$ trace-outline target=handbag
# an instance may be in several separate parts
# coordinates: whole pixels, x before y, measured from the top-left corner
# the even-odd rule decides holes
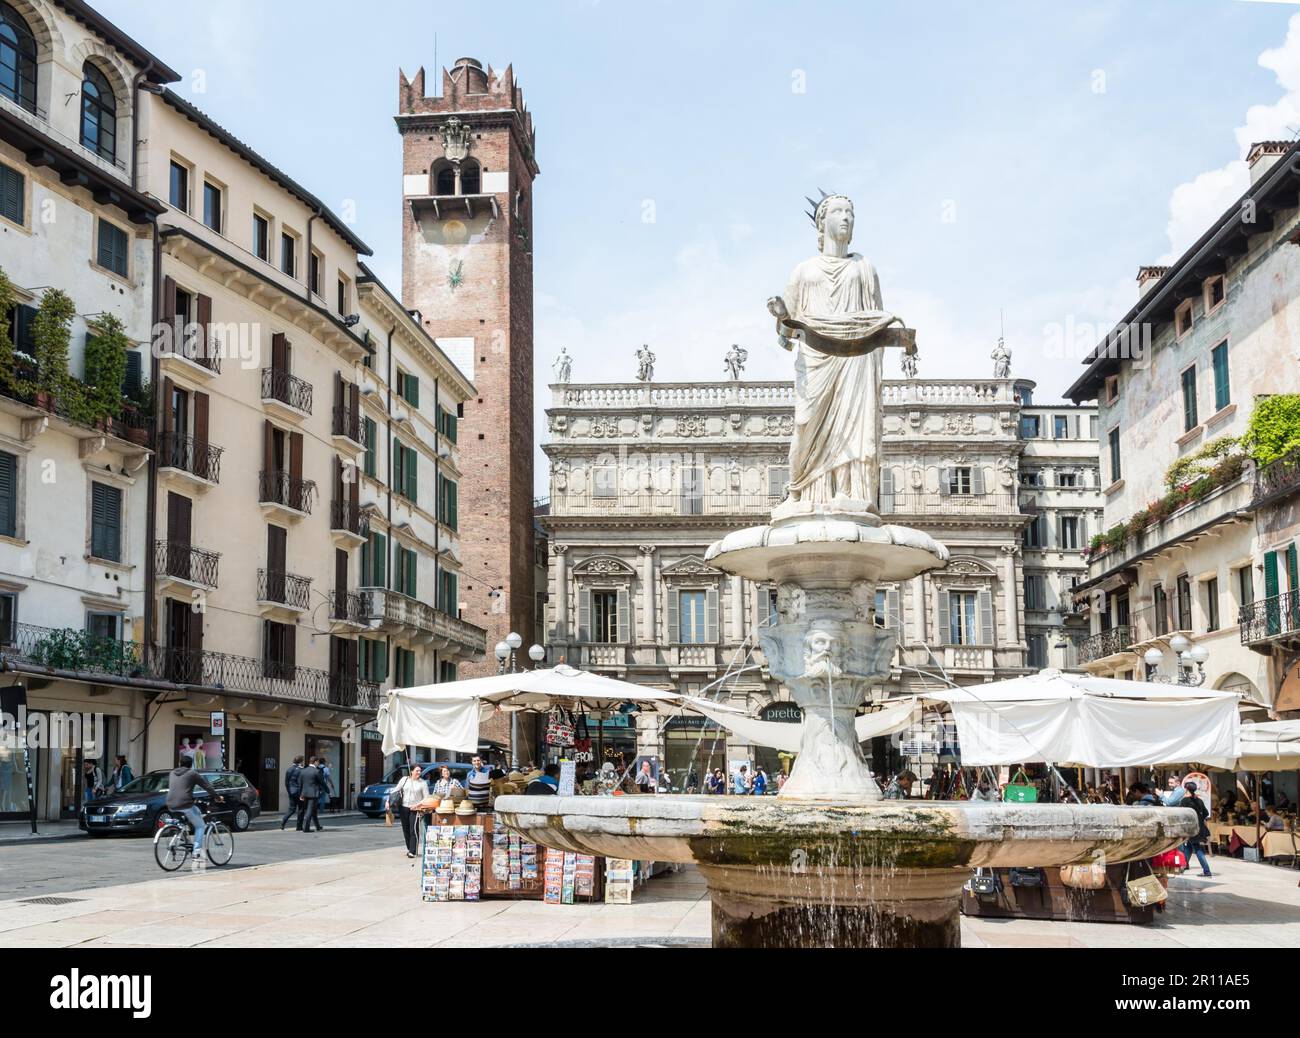
[[[1040,888],[1046,885],[1046,876],[1041,868],[1010,868],[1009,873],[1010,882],[1013,887],[1030,888]]]
[[[1074,865],[1062,866],[1060,870],[1060,877],[1063,885],[1072,889],[1089,890],[1105,889],[1107,875],[1105,866],[1099,863],[1092,863],[1085,865]]]
[[[552,709],[548,717],[545,740],[550,745],[561,747],[571,747],[574,743],[575,732],[572,720],[564,709],[556,707]]]
[[[575,744],[590,741],[590,735],[588,723],[585,712],[577,714],[574,718],[574,734]]]
[[[1136,879],[1130,879],[1131,863],[1126,868],[1126,879],[1124,889],[1124,901],[1126,905],[1142,907],[1157,905],[1167,900],[1168,893],[1159,879],[1153,872]]]
[[[399,782],[389,793],[387,800],[387,811],[394,814],[400,808],[402,799],[402,792],[407,779],[404,776]]]
[[[1000,891],[1000,881],[995,872],[990,870],[986,875],[983,869],[977,869],[971,880],[971,890],[978,897],[986,899],[992,897],[996,897]]]
[[[1021,768],[1004,789],[1003,800],[1007,802],[1018,803],[1035,803],[1038,799],[1038,792],[1036,787],[1030,783],[1025,773]]]

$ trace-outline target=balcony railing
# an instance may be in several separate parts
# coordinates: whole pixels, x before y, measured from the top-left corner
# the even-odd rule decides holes
[[[334,588],[331,594],[331,619],[344,623],[360,626],[366,625],[368,618],[368,597],[356,591],[349,591],[344,588]]]
[[[1256,478],[1252,501],[1254,505],[1272,501],[1300,492],[1300,449],[1297,449],[1256,470]]]
[[[262,373],[262,400],[275,400],[305,414],[311,414],[313,403],[313,387],[311,383],[288,372],[274,368],[263,368]]]
[[[1246,645],[1262,644],[1276,638],[1289,637],[1300,637],[1300,588],[1277,596],[1241,606],[1239,616],[1241,644]]]
[[[182,318],[177,318],[170,326],[170,340],[162,343],[164,356],[173,356],[185,359],[202,367],[213,374],[219,374],[221,370],[221,345],[202,324],[195,322],[187,322]]]
[[[258,601],[276,603],[294,609],[304,611],[310,608],[310,598],[311,578],[285,572],[258,569]]]
[[[347,532],[363,539],[368,538],[370,526],[370,513],[346,500],[333,500],[331,504],[331,530]]]
[[[218,585],[218,564],[221,557],[219,553],[199,549],[188,543],[165,540],[155,542],[155,567],[158,575],[174,578],[205,587],[215,589]]]
[[[246,692],[298,702],[370,710],[378,709],[379,696],[377,683],[306,667],[289,667],[256,659],[209,651],[153,646],[146,663],[142,644],[98,637],[85,630],[48,628],[16,623],[0,627],[0,654],[9,660],[48,669],[76,673],[91,678],[162,681],[206,687],[218,692]]]
[[[358,444],[363,443],[361,431],[361,416],[359,412],[346,407],[337,406],[333,407],[333,418],[332,435],[344,437]]]
[[[1133,629],[1126,624],[1093,635],[1081,642],[1078,648],[1078,663],[1083,665],[1126,650],[1133,644]]]
[[[1014,495],[1002,493],[974,494],[898,493],[882,497],[881,514],[936,515],[1021,515],[1020,499]]]
[[[286,471],[262,471],[260,475],[260,503],[275,504],[307,514],[311,513],[317,486],[314,481],[294,478]]]
[[[220,464],[224,449],[175,432],[166,432],[161,436],[159,454],[159,467],[177,469],[212,483],[220,483]]]

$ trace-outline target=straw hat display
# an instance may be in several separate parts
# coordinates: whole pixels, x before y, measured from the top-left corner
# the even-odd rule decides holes
[[[439,798],[432,796],[428,796],[413,808],[416,812],[430,812],[436,809],[439,805]]]
[[[452,789],[451,796],[455,804],[459,805],[467,796],[467,791],[461,786],[457,786]]]
[[[436,812],[441,815],[449,815],[454,814],[455,810],[454,801],[450,798],[445,798],[437,805]]]
[[[456,815],[469,816],[474,816],[478,811],[472,801],[468,800],[463,800],[456,806],[455,811]]]

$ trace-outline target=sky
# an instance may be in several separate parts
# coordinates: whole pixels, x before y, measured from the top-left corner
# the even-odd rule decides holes
[[[93,0],[94,5],[185,77],[177,90],[337,210],[356,212],[354,229],[376,252],[370,266],[391,286],[400,283],[401,155],[396,126],[398,71],[433,70],[467,54],[499,69],[512,63],[535,123],[540,174],[534,192],[536,430],[543,441],[552,362],[562,346],[573,356],[573,381],[633,381],[639,345],[652,346],[659,382],[722,378],[729,344],[749,350],[746,379],[790,378],[790,357],[778,347],[763,302],[783,289],[793,266],[817,251],[804,197],[824,190],[852,196],[857,218],[854,246],[879,270],[885,306],[917,331],[920,378],[991,377],[990,352],[1004,328],[1014,375],[1037,381],[1036,402],[1057,400],[1079,374],[1081,358],[1135,302],[1138,266],[1175,260],[1248,186],[1245,152],[1252,141],[1300,135],[1300,3],[1295,0],[689,0],[546,0],[439,4],[419,0],[222,0]],[[537,486],[544,489],[547,468],[538,454]]]

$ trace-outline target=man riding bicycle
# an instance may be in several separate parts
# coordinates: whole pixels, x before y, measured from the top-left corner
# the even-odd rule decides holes
[[[216,801],[224,799],[204,777],[188,763],[183,763],[171,771],[165,807],[174,814],[186,816],[194,830],[194,862],[196,867],[202,867],[206,821],[200,809],[196,806],[193,792],[195,785],[202,786]]]

